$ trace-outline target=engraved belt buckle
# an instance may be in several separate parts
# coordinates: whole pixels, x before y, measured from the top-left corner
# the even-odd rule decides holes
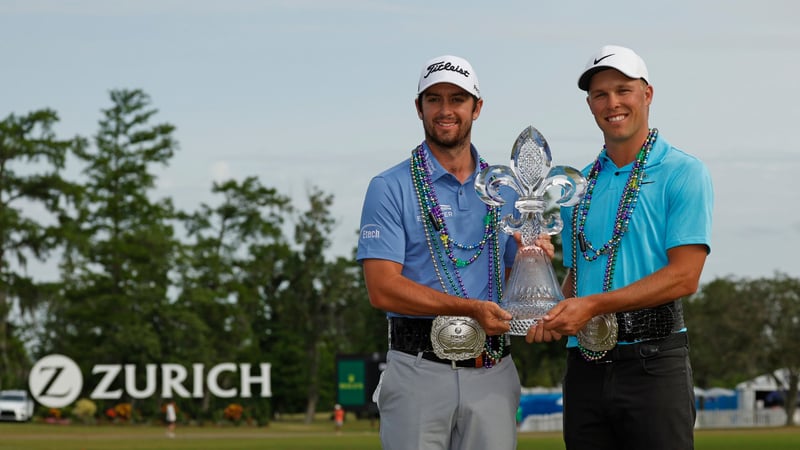
[[[457,361],[476,358],[483,352],[486,336],[485,332],[477,321],[471,317],[459,316],[437,316],[433,322],[430,335],[432,347],[437,357],[448,360]]]
[[[611,349],[617,344],[618,326],[617,320],[615,314],[604,314],[602,315],[593,317],[577,334],[577,338],[580,345],[586,349],[595,352],[603,352]]]

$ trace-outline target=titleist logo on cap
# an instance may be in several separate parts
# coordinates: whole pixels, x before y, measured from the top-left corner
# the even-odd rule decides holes
[[[450,83],[456,85],[475,97],[480,98],[480,91],[478,85],[478,80],[475,72],[470,63],[464,59],[456,56],[448,55],[443,55],[429,59],[423,66],[421,71],[418,84],[417,95],[421,94],[428,88],[433,85],[441,83]]]
[[[427,78],[429,76],[433,73],[441,71],[450,71],[455,72],[462,75],[466,78],[470,77],[470,73],[467,69],[462,69],[460,65],[455,65],[450,62],[440,61],[435,63],[431,64],[427,67],[427,74],[425,74],[423,78]]]

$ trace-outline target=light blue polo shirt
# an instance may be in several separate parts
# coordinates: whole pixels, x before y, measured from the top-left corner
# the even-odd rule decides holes
[[[361,262],[365,259],[380,259],[393,261],[403,265],[402,275],[414,281],[437,290],[442,290],[433,265],[418,201],[411,176],[410,158],[372,178],[368,187],[362,210],[359,239],[356,259]],[[480,172],[478,152],[473,146],[471,150],[476,166],[475,172],[462,184],[456,177],[446,171],[432,155],[427,144],[423,144],[432,171],[431,179],[445,218],[446,224],[451,237],[461,244],[476,244],[483,236],[486,207],[474,188],[475,176]],[[478,259],[469,265],[458,269],[469,297],[476,299],[488,299],[489,255],[492,250],[488,242]],[[516,242],[500,230],[500,258],[510,268],[513,263],[516,250]],[[500,217],[513,213],[516,196],[506,196]],[[476,250],[461,251],[454,249],[456,258],[468,259]],[[455,267],[444,254],[448,269],[452,275]],[[497,301],[497,286],[492,294]],[[388,316],[398,316],[389,311]],[[503,195],[509,195],[510,190]]]
[[[681,245],[698,244],[706,245],[710,253],[713,200],[713,189],[710,174],[702,161],[670,145],[660,134],[653,145],[646,166],[637,203],[627,233],[623,236],[618,253],[612,288],[616,289],[630,284],[653,273],[667,265],[667,250]],[[600,156],[602,167],[598,177],[584,229],[587,238],[595,248],[599,248],[611,238],[620,199],[632,169],[633,162],[619,169],[603,150]],[[584,260],[578,245],[578,295],[583,296],[602,292],[604,276],[608,257],[603,255],[591,262]],[[574,268],[572,243],[573,235],[572,213],[575,207],[561,208],[564,227],[562,232],[564,261],[565,266]],[[569,337],[568,347],[576,345],[576,337]],[[588,176],[591,164],[583,169],[584,176]]]

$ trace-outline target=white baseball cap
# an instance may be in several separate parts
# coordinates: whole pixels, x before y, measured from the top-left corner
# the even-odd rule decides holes
[[[450,55],[444,55],[430,60],[423,66],[418,83],[417,96],[423,92],[429,87],[435,84],[442,83],[450,83],[458,86],[477,98],[481,98],[478,80],[477,76],[469,62],[462,58]]]
[[[645,64],[641,57],[632,50],[625,47],[614,45],[605,45],[594,55],[587,62],[585,68],[578,81],[578,86],[581,90],[588,91],[591,78],[594,74],[602,70],[610,68],[616,69],[630,78],[637,79],[643,79],[647,84],[649,77],[648,72]]]

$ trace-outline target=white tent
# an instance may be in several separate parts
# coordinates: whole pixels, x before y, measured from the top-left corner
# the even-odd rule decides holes
[[[740,383],[736,387],[737,390],[742,390],[749,389],[763,391],[771,391],[787,389],[788,385],[789,372],[788,369],[780,369],[771,374],[763,374],[750,380]],[[776,381],[776,377],[780,381],[780,385]]]
[[[770,392],[788,389],[788,383],[789,373],[788,369],[778,369],[772,374],[763,374],[747,381],[737,384],[736,390],[740,392],[740,409],[753,410],[756,406],[756,392]],[[797,386],[800,388],[800,381]]]
[[[696,397],[725,397],[732,396],[736,395],[736,391],[730,389],[719,387],[715,387],[707,389],[703,389],[698,387],[694,387],[694,393]]]

